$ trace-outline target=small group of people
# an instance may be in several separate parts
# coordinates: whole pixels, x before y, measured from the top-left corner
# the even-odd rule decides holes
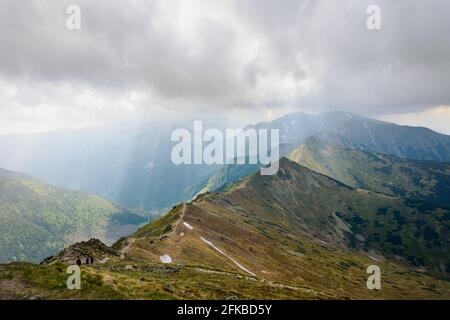
[[[93,264],[94,262],[94,258],[92,257],[87,257],[85,260],[85,264]],[[79,256],[76,261],[76,263],[79,267],[80,266],[83,264],[81,259]]]

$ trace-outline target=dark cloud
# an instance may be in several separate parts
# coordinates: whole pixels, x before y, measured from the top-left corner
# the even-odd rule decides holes
[[[240,1],[248,25],[254,26],[256,30],[261,30],[281,63],[288,61],[293,69],[304,67],[308,72],[307,76],[313,81],[314,89],[299,97],[296,103],[322,109],[344,109],[364,113],[378,114],[393,111],[410,111],[433,106],[450,103],[450,82],[446,80],[450,67],[450,20],[448,16],[450,5],[448,1],[431,0],[426,2],[420,1],[374,1],[287,1],[287,5],[277,6],[273,0],[258,1],[258,10],[250,10],[256,1]],[[371,31],[366,28],[366,8],[373,3],[381,8],[382,29],[378,31]],[[294,56],[302,57],[295,63]]]
[[[413,112],[441,105],[450,105],[450,36],[450,2],[443,0],[406,0],[316,1],[286,0],[282,2],[271,0],[199,1],[182,2],[169,0],[153,1],[88,0],[70,1],[24,1],[2,0],[0,4],[0,75],[2,82],[16,86],[22,98],[36,92],[36,88],[27,95],[20,84],[31,83],[49,90],[39,93],[35,104],[44,103],[64,108],[63,94],[87,90],[106,99],[105,104],[112,103],[107,97],[138,91],[148,95],[147,108],[157,104],[170,109],[182,108],[194,112],[222,112],[232,108],[249,110],[295,108],[318,111],[338,109],[373,115]],[[79,32],[66,30],[66,8],[70,3],[81,6],[82,28]],[[366,27],[366,8],[373,4],[380,6],[382,15],[382,30],[370,32]],[[8,108],[7,101],[0,100],[1,108]],[[49,92],[55,90],[65,89],[59,93]],[[69,102],[71,108],[77,104]]]

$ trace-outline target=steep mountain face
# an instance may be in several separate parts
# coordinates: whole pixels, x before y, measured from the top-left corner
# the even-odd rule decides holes
[[[337,124],[319,134],[323,137],[333,142],[341,144],[352,148],[394,155],[399,157],[422,160],[450,161],[450,136],[435,132],[427,128],[419,127],[402,126],[386,122],[371,119],[352,114],[344,113],[332,113],[325,116],[332,118],[330,119]]]
[[[192,190],[192,186],[206,179],[220,167],[201,165],[174,165],[171,160],[171,150],[174,143],[170,141],[171,133],[177,126],[165,126],[153,123],[143,123],[130,125],[66,130],[32,135],[0,136],[0,166],[29,174],[53,185],[74,190],[81,190],[98,194],[125,207],[157,210],[170,207],[189,198],[196,190]]]
[[[450,136],[438,133],[426,128],[403,126],[364,117],[354,114],[342,112],[331,112],[314,116],[298,113],[289,114],[271,122],[261,123],[250,127],[272,129],[276,128],[280,129],[281,143],[291,146],[291,151],[300,145],[310,136],[317,135],[327,140],[350,148],[395,155],[399,157],[422,160],[450,161]]]
[[[389,155],[369,152],[347,148],[316,136],[307,139],[305,143],[291,153],[290,159],[317,172],[324,174],[355,188],[368,189],[382,193],[429,202],[446,206],[450,206],[450,163],[431,161],[424,161],[405,159]]]
[[[270,122],[262,122],[255,125],[250,125],[243,129],[251,128],[256,129],[280,129],[280,144],[285,145],[288,152],[290,147],[291,148],[295,147],[302,143],[306,138],[321,131],[326,129],[331,125],[331,121],[328,121],[322,116],[311,115],[300,112],[295,112],[283,116]]]
[[[134,232],[138,225],[148,220],[143,217],[123,209],[93,194],[64,190],[43,184],[25,175],[1,169],[0,177],[0,261],[4,262],[17,260],[38,261],[55,253],[71,243],[93,237],[98,237],[107,243],[111,243],[120,237]]]

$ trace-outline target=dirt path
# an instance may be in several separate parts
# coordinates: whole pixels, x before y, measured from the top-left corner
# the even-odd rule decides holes
[[[180,218],[176,221],[175,226],[173,232],[175,235],[177,230],[177,229],[180,222],[184,219],[186,209],[186,205],[184,202],[183,205],[182,210]]]
[[[211,242],[200,236],[200,239],[215,250],[223,255],[230,260],[239,268],[254,277],[257,277],[257,275],[251,271],[246,268],[223,251],[217,247]],[[184,219],[186,208],[187,207],[185,203],[183,203],[182,211],[180,217],[175,223],[173,230],[166,235],[168,235],[172,233],[175,235],[177,234],[177,230],[179,226],[180,222],[182,222]],[[184,227],[190,230],[191,230],[195,229],[191,225],[186,222],[183,222]],[[184,231],[183,234],[184,236]]]

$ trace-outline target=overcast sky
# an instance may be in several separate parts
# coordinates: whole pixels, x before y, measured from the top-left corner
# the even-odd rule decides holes
[[[226,119],[240,124],[270,119],[294,110],[316,113],[332,110],[343,110],[406,124],[423,125],[450,134],[450,0],[357,0],[353,1],[249,0],[173,0],[128,1],[118,0],[1,0],[0,8],[0,134],[44,131],[64,127],[72,128],[124,120],[161,119],[208,117]],[[77,4],[81,10],[81,30],[69,30],[66,26],[68,15],[66,11],[69,4]],[[381,8],[381,31],[368,30],[366,8],[374,4]]]

